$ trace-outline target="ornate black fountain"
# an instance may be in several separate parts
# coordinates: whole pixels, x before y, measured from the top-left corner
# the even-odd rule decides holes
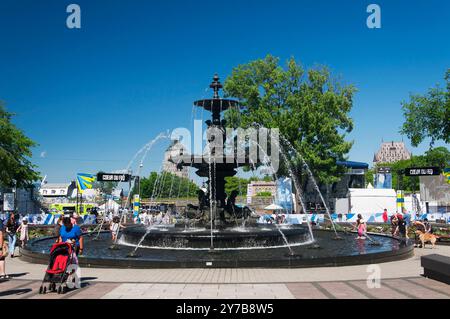
[[[307,227],[302,225],[272,225],[255,223],[256,219],[248,208],[241,208],[235,205],[236,193],[225,194],[225,177],[235,175],[239,166],[250,165],[246,157],[241,163],[235,156],[231,159],[211,151],[208,156],[198,155],[188,155],[172,160],[181,168],[188,166],[196,168],[197,175],[208,178],[208,192],[199,192],[198,205],[188,205],[184,220],[172,227],[165,225],[150,228],[143,225],[126,227],[118,243],[121,249],[117,250],[107,249],[111,244],[109,231],[101,234],[102,240],[93,240],[93,236],[85,235],[85,255],[79,257],[79,263],[85,267],[187,268],[202,267],[302,267],[350,265],[376,263],[407,258],[413,255],[413,247],[410,242],[386,236],[370,235],[376,238],[380,245],[374,247],[365,241],[355,239],[356,235],[348,232],[342,234],[343,240],[335,241],[333,232],[325,230],[314,230],[314,242]],[[222,86],[216,74],[210,87],[214,90],[213,98],[195,101],[195,105],[211,112],[212,118],[206,122],[208,128],[216,128],[225,135],[226,121],[220,117],[222,112],[239,105],[236,100],[220,98],[219,93]],[[54,242],[54,238],[47,237],[31,240],[22,253],[22,259],[32,262],[48,263],[48,250]],[[317,245],[321,249],[308,249]],[[214,141],[212,135],[208,142]],[[212,247],[216,253],[211,254]]]
[[[207,192],[199,191],[198,198],[198,206],[190,205],[186,208],[186,213],[189,218],[197,223],[205,223],[213,220],[216,226],[225,226],[228,224],[235,225],[243,220],[254,223],[257,219],[252,219],[250,208],[236,206],[235,201],[238,193],[233,191],[230,195],[225,193],[225,177],[235,176],[237,168],[251,164],[248,159],[247,152],[242,161],[239,161],[235,154],[229,158],[223,151],[216,153],[216,148],[211,148],[209,156],[200,156],[196,155],[184,156],[178,159],[171,159],[177,166],[180,170],[184,167],[193,167],[197,169],[196,174],[200,177],[208,178],[207,185]],[[231,108],[238,108],[239,104],[237,100],[220,98],[219,91],[223,87],[219,80],[219,76],[216,73],[210,86],[213,91],[213,98],[194,101],[194,105],[202,108],[211,113],[211,119],[205,122],[208,129],[207,133],[215,129],[215,132],[221,131],[222,136],[222,150],[225,150],[226,135],[225,130],[226,124],[226,120],[221,118],[221,113]],[[216,136],[213,134],[207,134],[208,138],[208,143],[213,143]]]

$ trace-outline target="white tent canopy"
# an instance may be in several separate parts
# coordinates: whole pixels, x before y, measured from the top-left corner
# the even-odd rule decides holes
[[[106,211],[104,210],[115,212],[113,213],[118,213],[119,211],[120,205],[115,202],[114,200],[110,199],[106,203],[100,206],[99,207],[100,211]]]
[[[395,213],[397,205],[396,201],[397,199],[396,191],[393,189],[349,189],[350,209],[351,213],[378,213],[383,212],[383,209],[387,209],[389,214]]]
[[[274,204],[272,204],[264,208],[264,210],[283,210],[285,209],[281,206]]]

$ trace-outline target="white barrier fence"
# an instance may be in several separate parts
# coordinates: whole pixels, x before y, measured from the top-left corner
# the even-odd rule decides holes
[[[34,225],[55,225],[58,219],[61,215],[57,214],[28,214],[30,215],[21,216],[19,221],[17,222],[21,222],[24,217],[27,218],[29,224]],[[82,215],[84,216],[80,216],[83,220],[83,224],[95,224],[96,222],[96,217],[93,215]],[[0,220],[3,220],[5,224],[6,223],[8,216],[8,214],[0,214]]]
[[[61,215],[45,214],[31,214],[29,215],[21,216],[21,218],[26,217],[29,224],[36,225],[54,225]],[[285,215],[287,223],[296,224],[300,224],[306,222],[306,218],[313,222],[317,222],[321,223],[325,221],[325,214],[291,214],[289,215]],[[427,218],[430,222],[434,222],[438,220],[443,220],[447,223],[450,223],[450,213],[433,213],[431,214],[423,214],[418,217],[411,215],[412,220]],[[357,214],[330,214],[334,222],[356,222]],[[362,214],[363,218],[368,222],[383,222],[382,213],[377,213],[373,214]],[[85,215],[81,216],[84,224],[96,224],[96,217],[93,215]],[[0,214],[0,220],[4,220],[5,224],[9,214]],[[259,223],[265,223],[265,217],[261,215]]]
[[[325,221],[325,214],[291,214],[286,216],[285,214],[286,222],[292,224],[301,224],[306,222],[306,218],[312,222],[317,222],[321,223]],[[450,223],[450,213],[434,213],[432,214],[423,214],[418,217],[414,215],[411,215],[411,220],[422,220],[426,218],[431,222],[434,222],[438,220],[443,220],[447,223]],[[335,222],[356,222],[357,216],[359,214],[331,214],[332,220]],[[366,214],[361,214],[366,221],[370,223],[377,222],[384,222],[382,217],[384,213]],[[265,223],[267,219],[263,216],[261,216],[258,223]]]

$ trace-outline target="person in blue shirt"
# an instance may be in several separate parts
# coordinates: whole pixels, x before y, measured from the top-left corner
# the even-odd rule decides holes
[[[63,220],[63,224],[60,229],[60,238],[59,242],[69,242],[73,243],[75,247],[75,251],[77,255],[81,254],[82,256],[83,252],[83,240],[81,228],[77,225],[73,225],[70,217],[64,217]]]
[[[403,215],[405,216],[403,216],[406,226],[406,238],[410,238],[408,236],[408,232],[409,228],[411,225],[411,214],[405,209],[403,209]]]

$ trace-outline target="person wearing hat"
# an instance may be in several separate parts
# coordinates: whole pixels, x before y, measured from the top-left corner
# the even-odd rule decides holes
[[[17,232],[20,232],[20,235],[21,247],[24,248],[29,239],[28,222],[27,218],[25,217],[24,217],[20,226],[18,227]]]

